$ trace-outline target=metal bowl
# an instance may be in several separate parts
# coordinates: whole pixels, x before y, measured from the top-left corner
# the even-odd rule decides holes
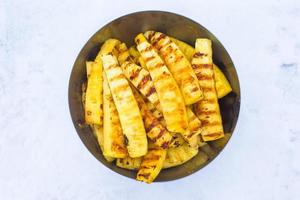
[[[186,42],[194,46],[195,39],[201,37],[209,38],[213,43],[213,57],[214,61],[222,70],[231,84],[233,90],[231,93],[220,100],[220,106],[222,115],[224,130],[227,133],[233,133],[238,118],[240,106],[240,90],[238,77],[233,63],[228,53],[218,39],[204,27],[192,20],[180,15],[168,12],[158,11],[144,11],[126,15],[114,20],[106,25],[93,35],[84,46],[78,56],[73,67],[69,82],[69,107],[73,123],[81,140],[92,154],[103,164],[112,170],[118,173],[131,178],[135,178],[136,172],[117,167],[114,163],[110,163],[105,160],[100,149],[96,139],[90,127],[84,124],[84,112],[81,99],[82,93],[82,84],[86,82],[86,74],[85,61],[89,60],[93,60],[96,56],[103,42],[109,38],[116,38],[124,42],[129,46],[134,44],[133,38],[139,33],[149,30],[156,30]],[[201,157],[197,156],[184,164],[173,168],[162,170],[155,181],[168,181],[178,179],[189,175],[197,171],[208,164],[215,157],[219,154],[222,149],[218,149],[211,159],[204,163],[200,161]]]

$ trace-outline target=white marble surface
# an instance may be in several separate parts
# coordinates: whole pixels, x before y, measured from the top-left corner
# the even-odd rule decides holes
[[[253,0],[249,2],[234,0],[224,2],[210,1],[143,1],[133,0],[129,1],[71,0],[47,0],[43,1],[33,0],[0,0],[0,131],[0,200],[56,200],[99,199],[103,200],[114,199],[187,199],[191,200],[198,199],[204,200],[225,199],[249,200],[255,199],[300,200],[300,70],[300,1],[265,1]],[[234,136],[225,150],[216,160],[207,167],[193,175],[177,181],[145,185],[121,176],[102,166],[87,150],[81,142],[74,129],[69,114],[67,96],[68,80],[73,63],[81,48],[90,36],[110,20],[131,12],[150,9],[171,11],[185,15],[201,23],[217,36],[229,52],[237,68],[241,83],[242,95],[242,104],[239,122]]]

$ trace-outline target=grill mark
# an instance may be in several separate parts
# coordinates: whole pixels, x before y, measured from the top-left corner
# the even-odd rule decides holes
[[[146,51],[151,51],[152,49],[150,45],[146,47],[145,50]]]
[[[191,65],[193,69],[196,69],[200,68],[200,65],[196,64],[193,64]]]
[[[151,31],[149,35],[148,33],[148,38],[146,39],[151,40],[152,40],[152,39],[155,34],[154,30],[153,32]]]
[[[207,127],[212,126],[220,125],[222,123],[219,121],[215,121],[211,122],[208,120],[202,120],[202,125]]]
[[[151,120],[151,123],[146,127],[146,131],[149,132],[160,123],[156,120],[155,119],[156,118],[151,118],[154,120]]]
[[[166,35],[162,33],[156,33],[155,36],[155,40],[158,41],[162,40],[162,39],[166,38]]]
[[[160,131],[157,136],[153,138],[153,142],[155,142],[159,139],[166,133],[166,129],[164,129],[161,125],[160,130]]]
[[[149,74],[145,76],[144,76],[141,81],[136,85],[138,86],[136,86],[138,90],[140,90],[145,86],[143,85],[147,85],[145,84],[150,81],[151,78]]]
[[[135,42],[139,44],[141,43],[139,42],[141,42],[139,38],[135,39]]]
[[[154,93],[156,92],[155,88],[152,86],[149,90],[145,95],[147,97],[148,97]]]
[[[171,75],[169,74],[168,73],[164,71],[163,73],[159,75],[156,79],[157,82],[169,77]],[[169,89],[171,89],[170,87]],[[173,87],[174,87],[174,86],[173,85]],[[167,87],[167,89],[168,89],[168,88]],[[173,89],[173,88],[172,87],[172,89]]]
[[[149,62],[154,59],[155,59],[155,56],[151,55],[153,56],[148,57],[144,59],[144,62]]]
[[[154,39],[153,39],[150,40],[152,45],[156,48],[159,48],[157,47],[158,41]]]
[[[172,42],[173,41],[169,40],[163,45],[160,45],[162,50],[161,49],[161,53],[170,53],[175,54],[176,50],[176,49],[173,48],[171,44]],[[166,41],[161,41],[161,40],[159,41],[164,42]],[[163,48],[165,49],[162,49]]]
[[[191,65],[193,69],[212,69],[213,65],[211,64],[193,64]]]
[[[200,113],[202,115],[210,115],[217,114],[217,111],[215,110],[208,111],[204,111],[203,109],[203,112],[201,108]],[[201,121],[202,123],[202,120]]]
[[[151,51],[152,49],[151,45],[148,45],[148,46],[140,50],[142,51],[139,53],[145,53]]]
[[[116,65],[118,64],[113,64],[109,66],[106,68],[107,71],[112,69],[118,66]]]
[[[176,63],[182,60],[184,57],[183,55],[179,55],[181,56],[176,56],[175,59],[175,63]]]
[[[146,156],[143,160],[143,162],[146,162],[147,160],[147,162],[159,160],[160,156],[158,155],[152,155],[154,156],[149,157],[151,156],[147,157]]]
[[[213,67],[213,65],[211,64],[201,64],[200,67],[203,68],[208,69],[212,69]]]
[[[216,132],[214,133],[206,134],[203,136],[208,137],[215,137],[223,134],[223,132]]]
[[[153,151],[151,150],[156,151],[159,149],[156,147],[151,147],[147,149],[149,150],[147,151]]]
[[[157,119],[160,121],[164,119],[163,116],[161,116]]]
[[[130,55],[126,57],[125,61],[133,61],[134,59],[135,58],[131,55]]]
[[[188,140],[189,139],[193,137],[197,132],[195,131],[191,131],[189,135],[187,135]]]
[[[205,92],[213,92],[215,90],[211,87],[202,87],[202,91]]]
[[[198,58],[203,56],[207,56],[208,55],[200,52],[196,52],[193,56],[194,58]]]
[[[163,142],[161,145],[161,148],[166,149],[168,148],[169,144],[168,140],[167,142]]]
[[[189,91],[193,93],[198,91],[198,88],[196,87],[194,87]]]
[[[162,57],[166,60],[167,60],[166,58],[169,54],[170,56],[169,57],[168,59],[172,59],[174,56],[175,55],[170,55],[171,53],[172,51],[172,47],[170,46],[161,46],[163,45],[159,46],[158,50],[160,51],[161,57]],[[165,49],[162,49],[163,48]]]
[[[196,128],[191,129],[191,133],[196,133],[200,130],[201,132],[201,126],[199,125],[195,127]]]
[[[202,103],[205,104],[203,103],[208,104],[213,104],[217,101],[214,99],[205,99],[200,102]]]
[[[154,107],[153,106],[154,111],[156,108],[160,113],[161,110],[160,103],[158,99],[156,99],[154,103],[153,101],[152,103]]]
[[[139,68],[132,73],[129,78],[131,80],[135,79],[139,74],[142,69],[141,67]]]
[[[142,166],[141,165],[140,170],[143,169],[152,169],[156,167],[155,165],[153,166]]]
[[[174,147],[178,147],[180,144],[181,143],[177,140],[172,143],[172,144]]]
[[[157,50],[159,51],[164,47],[162,45],[156,45]],[[161,56],[166,57],[164,55]]]
[[[138,174],[139,177],[145,177],[143,178],[148,179],[150,175],[150,173],[147,173],[143,174]]]
[[[121,66],[121,68],[123,68],[127,70],[131,64],[130,62],[124,62]]]
[[[165,64],[161,62],[156,63],[154,66],[151,67],[152,69],[156,69],[161,67]],[[149,67],[148,66],[148,68],[149,68]]]
[[[213,77],[212,76],[202,75],[200,73],[196,74],[196,75],[199,81],[200,80],[213,80]]]

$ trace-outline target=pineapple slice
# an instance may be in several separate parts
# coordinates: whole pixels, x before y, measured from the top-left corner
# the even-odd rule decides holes
[[[212,57],[212,49],[211,45],[212,45],[211,41],[207,39],[196,39],[196,52],[192,60],[192,65],[199,80],[200,85],[204,93],[204,99],[201,101],[194,104],[194,109],[197,115],[201,121],[203,130],[201,134],[204,141],[210,141],[222,138],[224,134],[221,115],[216,91],[215,86],[213,66]]]
[[[119,117],[118,112],[114,103],[109,87],[106,75],[105,74],[104,72],[103,76],[104,81],[103,82],[103,94],[104,116],[104,122],[103,127],[104,131],[103,154],[106,156],[118,158],[123,158],[127,156],[127,151],[124,139],[124,137]]]
[[[219,99],[225,96],[231,92],[232,90],[232,89],[228,81],[225,76],[217,65],[213,64],[214,75],[216,91],[217,91],[217,95]]]
[[[168,149],[167,152],[166,158],[163,163],[163,167],[164,169],[167,168],[174,167],[182,164],[188,161],[192,158],[197,155],[199,149],[191,147],[186,143],[184,143],[184,144],[178,147]]]
[[[164,60],[167,66],[174,77],[176,81],[179,86],[186,105],[190,105],[202,99],[203,95],[201,90],[195,73],[192,68],[190,63],[184,55],[176,44],[166,35],[162,33],[158,32],[151,31],[147,31],[145,34],[146,37],[150,42],[158,51],[160,55]]]
[[[189,122],[189,125],[190,135],[188,135],[188,139],[190,140],[190,138],[191,138],[200,134],[201,134],[202,130],[201,125],[202,127],[201,121],[199,119],[189,107],[187,107],[187,114]]]
[[[122,71],[114,52],[115,46],[113,48],[111,47],[117,43],[112,39],[108,39],[104,44],[101,49],[102,54],[101,55],[101,59],[103,63],[103,67],[107,78],[110,90],[112,94],[113,99],[118,112],[121,124],[125,138],[125,142],[127,145],[127,149],[130,157],[139,157],[145,155],[147,152],[147,139],[145,130],[141,114],[128,82]]]
[[[137,174],[137,180],[142,181],[147,183],[151,183],[158,175],[162,168],[164,161],[166,157],[166,153],[167,151],[158,147],[150,146],[149,145],[148,153],[143,157],[141,165]]]
[[[140,34],[134,39],[137,44],[137,48],[149,71],[159,98],[160,103],[167,126],[167,129],[172,132],[177,132],[182,134],[186,136],[189,134],[187,117],[185,105],[180,91],[176,82],[166,66],[163,61],[155,50],[151,45],[146,39],[143,34]]]
[[[87,87],[85,95],[85,120],[87,124],[95,124],[102,125],[103,121],[102,119],[103,117],[103,112],[102,108],[103,104],[102,97],[102,63],[100,62],[87,62],[87,65],[90,70],[90,74],[88,80]]]

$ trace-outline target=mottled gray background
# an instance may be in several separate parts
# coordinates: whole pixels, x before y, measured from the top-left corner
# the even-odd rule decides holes
[[[299,199],[300,177],[300,71],[300,0],[278,1],[263,1],[258,0],[244,1],[233,0],[227,1],[191,1],[184,0],[146,1],[132,0],[128,1],[76,0],[0,0],[0,181],[0,199],[44,200],[115,199],[185,199],[194,200],[235,199],[239,200],[256,199],[294,200]],[[171,182],[148,185],[120,176],[101,165],[87,150],[81,142],[74,129],[69,114],[67,96],[68,80],[73,63],[81,48],[92,34],[108,22],[122,15],[136,11],[153,9],[175,12],[194,19],[215,34],[229,52],[236,66],[240,79],[242,95],[242,103],[240,117],[234,136],[222,154],[207,167],[189,177]]]

